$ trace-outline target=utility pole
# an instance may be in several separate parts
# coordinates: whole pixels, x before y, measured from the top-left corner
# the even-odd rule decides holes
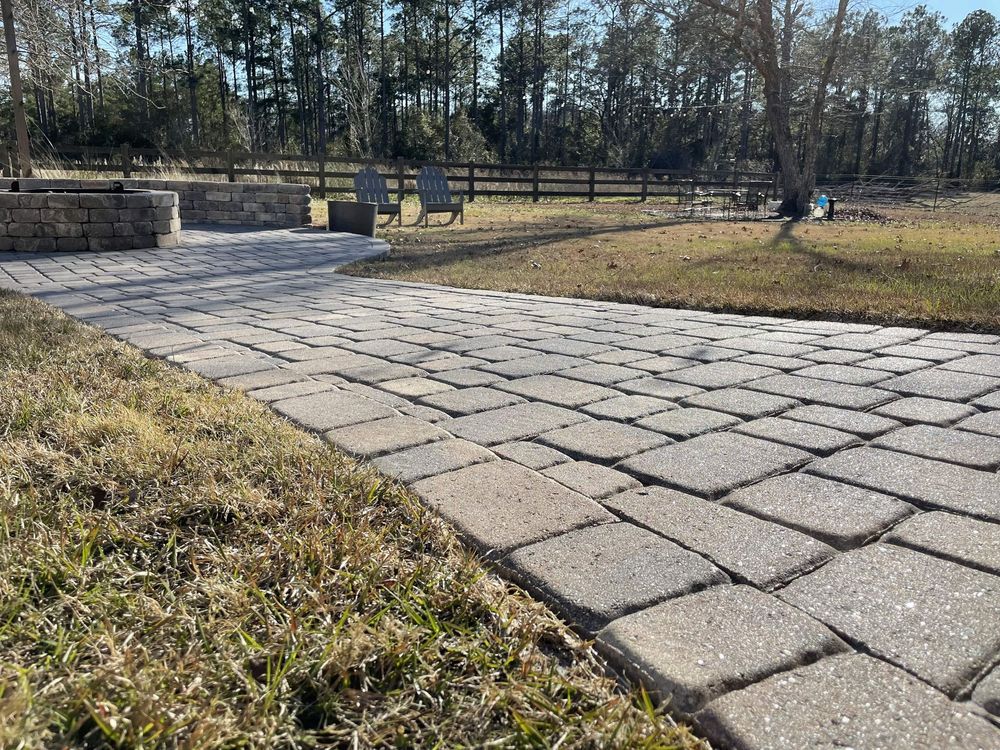
[[[4,28],[13,104],[13,112],[17,142],[20,168],[20,177],[31,177],[32,173],[29,137],[26,118],[13,19],[12,0],[0,0],[0,7]]]

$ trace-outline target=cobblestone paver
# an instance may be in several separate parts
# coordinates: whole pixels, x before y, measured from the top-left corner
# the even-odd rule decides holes
[[[149,352],[269,403],[275,411],[407,483],[474,547],[553,606],[626,670],[637,675],[724,748],[1000,748],[1000,336],[757,316],[745,316],[465,290],[345,277],[334,272],[344,263],[386,250],[378,241],[309,230],[186,231],[180,248],[138,252],[0,256],[0,285],[30,293]]]

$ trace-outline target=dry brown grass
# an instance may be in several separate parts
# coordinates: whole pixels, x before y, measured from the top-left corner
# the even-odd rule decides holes
[[[279,419],[253,400],[152,360],[36,301],[0,292],[0,747],[394,747],[517,746],[694,748],[696,740],[651,708],[642,693],[618,691],[590,650],[542,607],[486,571],[445,526],[400,487]]]
[[[466,209],[466,226],[386,229],[383,236],[393,245],[388,260],[357,263],[346,270],[352,274],[506,291],[743,312],[937,326],[1000,330],[1000,209],[932,214],[915,210],[887,209],[893,221],[886,223],[835,222],[769,223],[676,220],[665,205],[618,202],[517,204],[477,202]],[[407,219],[415,215],[417,207],[408,205]]]

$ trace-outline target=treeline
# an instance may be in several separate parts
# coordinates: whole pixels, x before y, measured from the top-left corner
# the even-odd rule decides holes
[[[570,0],[40,0],[15,0],[15,14],[34,149],[42,153],[46,143],[256,150],[514,162],[700,168],[771,169],[776,161],[757,71],[718,33],[729,21],[698,0],[576,2]],[[1000,23],[990,12],[976,11],[952,27],[922,5],[891,21],[876,11],[849,13],[826,104],[818,168],[821,173],[939,174],[990,179],[1000,174]],[[824,55],[822,40],[831,20],[805,2],[775,2],[782,68],[790,72],[782,87],[793,120],[805,120]],[[10,105],[0,97],[0,116],[9,131]]]

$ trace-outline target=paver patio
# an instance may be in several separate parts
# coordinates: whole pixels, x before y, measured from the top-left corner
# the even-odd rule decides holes
[[[180,249],[96,254],[0,255],[0,286],[33,294],[156,355],[258,398],[286,417],[408,483],[472,545],[587,633],[617,666],[640,677],[721,746],[744,748],[1000,748],[1000,336],[724,314],[464,290],[348,277],[334,273],[339,265],[386,250],[378,241],[310,230],[230,231],[187,229]]]

